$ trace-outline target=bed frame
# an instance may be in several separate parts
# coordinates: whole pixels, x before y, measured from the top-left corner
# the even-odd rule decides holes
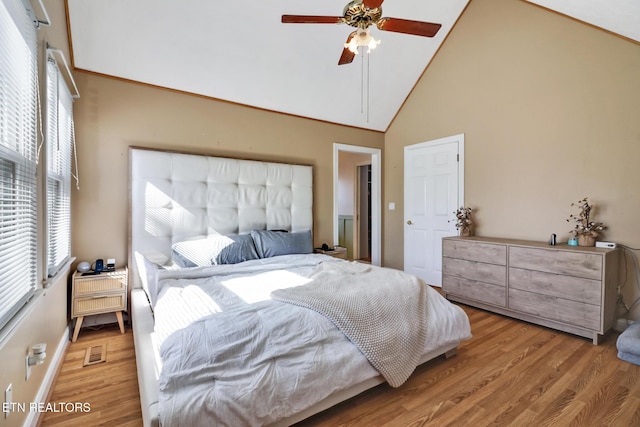
[[[214,234],[241,234],[263,229],[285,229],[291,231],[313,230],[313,192],[312,167],[299,165],[205,156],[132,147],[129,151],[130,170],[129,269],[130,300],[139,386],[144,426],[159,426],[158,410],[160,359],[154,344],[154,324],[153,313],[143,285],[146,275],[138,254],[157,264],[164,265],[171,262],[171,245],[179,241],[201,238]],[[276,425],[290,425],[357,395],[385,381],[381,375],[328,397],[322,401],[302,412],[280,421]],[[424,355],[421,363],[443,354],[449,357],[456,353],[457,342]]]

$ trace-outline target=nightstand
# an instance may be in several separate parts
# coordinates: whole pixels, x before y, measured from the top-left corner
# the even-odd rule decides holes
[[[335,246],[332,250],[325,250],[318,248],[314,248],[314,253],[318,253],[327,255],[331,256],[335,258],[346,259],[347,249],[344,247],[339,246]]]
[[[79,272],[74,273],[72,279],[72,302],[71,315],[72,319],[77,318],[73,335],[72,342],[76,341],[83,321],[85,316],[115,312],[121,332],[124,333],[124,327],[122,313],[126,309],[127,303],[127,289],[128,271],[126,267],[110,272],[104,272],[98,275],[88,275],[84,276]]]

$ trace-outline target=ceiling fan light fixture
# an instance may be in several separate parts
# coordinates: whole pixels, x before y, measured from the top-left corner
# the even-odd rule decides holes
[[[369,32],[369,27],[375,25],[378,30],[412,35],[424,37],[434,37],[442,26],[441,24],[389,17],[382,17],[382,11],[381,6],[384,0],[350,0],[343,10],[343,16],[288,15],[282,15],[282,23],[295,23],[306,24],[310,23],[321,24],[346,24],[357,29],[349,34],[338,61],[338,65],[351,64],[360,47],[367,47],[367,53],[376,48],[380,41],[373,38]]]
[[[367,47],[367,53],[376,48],[379,43],[380,45],[381,40],[375,40],[371,35],[368,28],[364,29],[359,29],[357,35],[351,38],[349,42],[344,44],[344,47],[350,50],[353,54],[358,54],[359,47]]]

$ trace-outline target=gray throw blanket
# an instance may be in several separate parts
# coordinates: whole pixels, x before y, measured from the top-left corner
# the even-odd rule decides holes
[[[426,315],[426,291],[423,282],[418,278],[398,270],[372,266],[354,262],[328,261],[320,264],[315,272],[311,276],[312,282],[302,286],[276,290],[270,294],[272,299],[308,308],[320,313],[332,321],[361,351],[392,387],[397,387],[404,383],[415,369],[421,358],[427,334]]]

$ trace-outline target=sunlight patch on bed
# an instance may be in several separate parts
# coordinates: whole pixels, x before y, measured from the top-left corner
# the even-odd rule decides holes
[[[239,277],[223,281],[222,284],[228,289],[234,293],[244,301],[248,303],[253,303],[271,299],[270,294],[274,290],[304,285],[312,281],[311,279],[285,270],[276,270],[246,277]]]
[[[176,331],[185,328],[194,322],[207,316],[223,311],[219,304],[214,301],[208,294],[199,287],[194,285],[190,285],[185,287],[175,287],[169,288],[157,302],[156,307],[161,310],[163,305],[167,304],[171,304],[172,309],[165,312],[174,314],[170,316],[163,316],[162,320],[157,319],[157,331],[162,331],[162,335],[157,335],[158,342],[161,343],[170,335]]]

